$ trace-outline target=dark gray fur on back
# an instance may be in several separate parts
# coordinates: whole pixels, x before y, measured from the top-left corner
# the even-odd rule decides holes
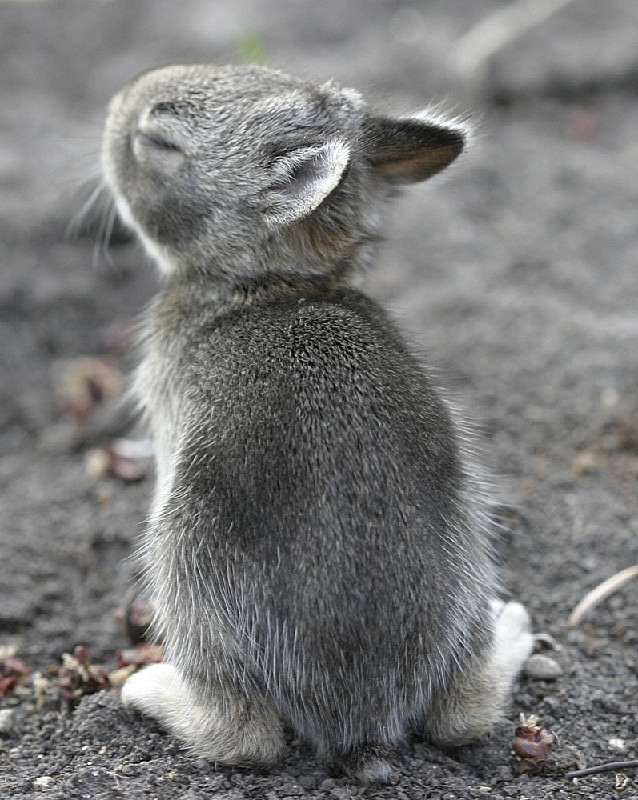
[[[170,576],[153,586],[155,595],[163,598],[162,629],[170,659],[194,679],[207,681],[240,661],[251,679],[272,696],[285,718],[332,756],[358,743],[400,740],[407,721],[421,722],[432,692],[445,686],[456,663],[471,663],[485,647],[491,633],[486,604],[496,588],[484,531],[474,529],[482,517],[471,497],[449,411],[380,307],[353,289],[305,286],[302,291],[260,289],[249,299],[219,305],[196,284],[167,285],[155,308],[147,346],[159,355],[168,351],[184,368],[157,376],[156,401],[174,408],[176,441],[174,490],[167,502],[170,511],[148,532],[152,564],[170,554]],[[212,627],[206,601],[216,609]],[[206,662],[192,642],[202,642]]]

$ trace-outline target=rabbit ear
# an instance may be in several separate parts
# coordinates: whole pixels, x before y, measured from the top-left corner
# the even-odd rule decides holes
[[[399,184],[423,181],[437,173],[450,164],[462,151],[466,141],[468,132],[461,127],[455,127],[431,120],[425,111],[422,117],[418,116],[400,119],[373,116],[365,118],[363,139],[366,155],[375,173],[392,183]]]
[[[276,176],[263,195],[267,222],[274,225],[290,224],[308,215],[317,208],[339,183],[348,163],[350,155],[350,146],[340,139],[331,139],[322,145],[302,147],[290,152],[278,159],[274,167]]]

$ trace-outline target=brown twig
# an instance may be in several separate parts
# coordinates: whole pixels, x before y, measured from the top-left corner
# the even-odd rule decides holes
[[[451,53],[450,62],[454,71],[461,81],[479,92],[486,83],[488,63],[493,54],[500,50],[530,29],[538,25],[572,1],[570,0],[514,0],[512,2],[481,19],[478,24],[459,39]]]
[[[638,565],[634,565],[619,572],[604,581],[592,590],[579,602],[570,615],[568,619],[568,627],[573,627],[577,626],[589,611],[616,591],[627,582],[633,578],[638,576]]]

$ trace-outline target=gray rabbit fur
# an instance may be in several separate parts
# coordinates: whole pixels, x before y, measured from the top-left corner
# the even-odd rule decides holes
[[[355,287],[377,248],[382,207],[397,186],[430,178],[458,156],[467,138],[466,126],[425,113],[399,120],[372,113],[357,92],[304,82],[266,68],[178,65],[148,71],[129,83],[111,102],[103,146],[104,173],[120,212],[158,263],[164,281],[145,321],[135,390],[149,418],[156,444],[157,484],[143,554],[167,661],[130,676],[121,694],[125,705],[155,718],[197,755],[222,764],[270,765],[283,755],[285,725],[313,745],[321,758],[364,779],[386,779],[394,750],[413,729],[441,744],[458,745],[485,733],[502,712],[512,684],[532,645],[527,615],[521,604],[501,602],[491,550],[489,503],[450,408],[384,311]]]

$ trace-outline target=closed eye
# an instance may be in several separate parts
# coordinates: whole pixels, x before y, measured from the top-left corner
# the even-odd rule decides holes
[[[138,131],[136,134],[136,138],[141,145],[153,148],[157,150],[176,152],[183,152],[179,146],[173,141],[164,136],[160,133],[156,132],[144,132]]]
[[[182,147],[176,143],[175,138],[170,132],[166,134],[160,130],[152,129],[147,131],[138,130],[132,135],[131,148],[134,158],[142,165],[167,175],[176,173],[187,160],[187,155]]]

